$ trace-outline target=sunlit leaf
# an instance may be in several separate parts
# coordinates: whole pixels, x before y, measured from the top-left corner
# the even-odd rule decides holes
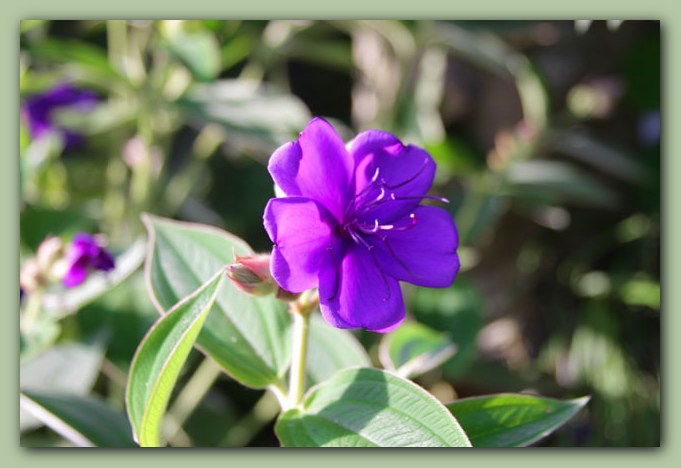
[[[585,406],[590,397],[564,401],[522,394],[500,394],[462,399],[447,405],[448,409],[453,413],[465,431],[474,447],[516,447],[529,445],[548,435],[563,425]]]
[[[374,369],[361,368],[341,370],[309,392],[300,408],[288,410],[277,421],[275,431],[283,446],[292,447],[466,447],[471,444],[466,435],[447,409],[430,394],[412,382],[385,371]]]
[[[157,321],[139,346],[130,368],[126,397],[128,412],[135,434],[135,438],[141,446],[160,446],[160,429],[163,416],[178,376],[206,319],[215,301],[224,278],[224,272],[220,270],[215,276],[193,294],[184,299]]]
[[[283,303],[271,297],[254,298],[240,291],[230,282],[226,282],[217,299],[214,311],[209,316],[197,342],[198,347],[210,356],[232,376],[244,385],[257,388],[263,388],[281,381],[288,368],[290,360],[290,318]],[[234,262],[234,254],[245,256],[253,254],[249,246],[242,240],[224,231],[206,226],[179,222],[145,215],[144,220],[149,232],[149,244],[145,270],[149,293],[158,310],[162,313],[194,291],[220,269]]]

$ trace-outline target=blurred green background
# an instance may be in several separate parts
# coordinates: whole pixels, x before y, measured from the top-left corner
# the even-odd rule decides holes
[[[271,248],[262,225],[262,210],[274,191],[265,165],[274,148],[296,137],[313,115],[328,118],[347,141],[361,130],[380,128],[428,149],[439,165],[434,192],[449,199],[461,240],[462,271],[452,287],[445,290],[404,287],[410,317],[452,336],[460,351],[443,366],[416,381],[444,401],[488,393],[530,391],[561,399],[592,394],[587,410],[539,446],[656,446],[660,444],[660,46],[660,23],[655,21],[75,21],[31,21],[21,21],[19,67],[22,104],[64,82],[97,93],[99,103],[87,113],[65,107],[49,114],[54,132],[37,138],[22,112],[20,132],[20,256],[23,264],[47,235],[69,236],[80,230],[103,234],[119,260],[120,280],[77,296],[48,293],[41,335],[22,342],[21,387],[36,391],[59,387],[122,412],[126,373],[136,347],[157,315],[145,292],[141,265],[142,212],[219,226],[247,240],[257,251]],[[171,446],[278,446],[271,427],[277,404],[223,376],[193,394],[179,390],[169,413],[182,426],[171,439]],[[29,417],[22,417],[22,446],[68,445],[62,438]],[[356,334],[376,357],[380,335],[365,332]],[[202,357],[193,353],[182,379],[201,373]],[[65,128],[81,134],[83,144],[67,148],[62,137]]]

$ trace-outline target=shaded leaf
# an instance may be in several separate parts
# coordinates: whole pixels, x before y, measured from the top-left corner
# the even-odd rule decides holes
[[[227,132],[231,144],[237,143],[236,139],[240,139],[241,143],[259,146],[264,151],[269,152],[275,147],[294,138],[310,119],[310,115],[304,104],[295,96],[277,91],[267,87],[243,80],[222,80],[209,84],[195,84],[180,101],[180,105],[190,113],[203,121],[217,123]]]
[[[430,370],[440,365],[453,356],[456,352],[457,347],[446,334],[440,333],[424,325],[414,322],[410,322],[402,325],[396,330],[386,335],[380,344],[379,355],[381,362],[386,369],[396,371],[398,375],[407,378],[414,377]]]
[[[283,445],[289,447],[448,447],[470,447],[468,439],[456,420],[433,396],[412,382],[385,371],[365,368],[340,370],[329,379],[310,390],[300,408],[288,410],[277,421],[275,431]]]
[[[20,397],[21,410],[26,411],[76,446],[89,447],[93,446],[130,448],[135,446],[129,424],[125,416],[94,397],[62,394],[47,394],[35,392],[21,392]]]
[[[311,386],[321,382],[330,377],[338,370],[350,367],[362,366],[366,367],[370,366],[370,359],[363,347],[349,331],[335,328],[327,324],[319,314],[314,314],[311,318],[306,368],[307,376],[307,384]]]
[[[19,386],[21,390],[45,394],[59,393],[80,396],[87,394],[93,386],[97,378],[104,355],[104,348],[100,340],[91,344],[71,343],[58,345],[51,348],[39,355],[28,359],[20,365]],[[20,427],[22,431],[39,427],[41,423],[25,411],[20,411]]]
[[[517,447],[530,445],[553,432],[574,416],[588,402],[589,397],[565,401],[520,394],[500,394],[495,395],[462,399],[446,405],[448,409],[452,412],[466,432],[474,447]]]

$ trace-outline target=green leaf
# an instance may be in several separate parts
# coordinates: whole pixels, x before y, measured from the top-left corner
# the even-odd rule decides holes
[[[20,390],[44,394],[63,393],[79,396],[87,394],[93,386],[98,375],[104,355],[104,347],[101,339],[89,344],[73,343],[57,345],[34,357],[30,357],[20,364]],[[42,423],[24,411],[20,411],[20,427],[22,431],[39,427]]]
[[[217,77],[221,70],[221,50],[215,35],[208,31],[177,31],[166,38],[168,48],[175,56],[185,64],[196,78],[202,81],[208,81]]]
[[[476,352],[476,338],[482,326],[483,319],[482,308],[482,303],[480,295],[470,282],[466,281],[464,277],[458,277],[450,288],[444,289],[435,289],[415,288],[410,298],[410,305],[418,322],[422,323],[435,330],[446,333],[457,346],[457,353],[445,363],[444,368],[448,376],[457,376],[468,369]]]
[[[564,401],[522,394],[501,394],[495,395],[462,399],[446,405],[467,433],[474,447],[517,447],[529,445],[548,435],[564,424],[586,405],[590,397]]]
[[[306,368],[307,374],[307,384],[311,386],[326,380],[337,371],[345,368],[361,366],[367,367],[371,365],[370,360],[365,350],[353,335],[346,330],[334,328],[327,324],[319,314],[314,314],[311,318]]]
[[[129,418],[132,423],[136,441],[142,446],[160,446],[160,428],[162,419],[176,381],[209,312],[215,301],[224,278],[224,272],[220,269],[216,275],[193,294],[187,297],[154,324],[138,348],[130,369],[126,398]]]
[[[341,370],[329,379],[311,390],[306,397],[301,408],[289,410],[280,416],[274,428],[283,446],[294,447],[464,447],[471,446],[468,438],[450,412],[430,394],[412,382],[385,371],[376,369],[358,368]]]
[[[262,388],[281,382],[290,364],[290,318],[283,303],[271,296],[259,298],[249,296],[240,291],[230,282],[226,282],[217,299],[214,312],[210,314],[197,341],[198,347],[212,358],[240,383],[253,388]],[[234,262],[234,253],[243,256],[254,254],[249,246],[242,240],[224,231],[206,226],[179,222],[145,215],[143,219],[149,232],[149,244],[145,270],[147,285],[152,301],[161,313],[194,291],[219,269]]]
[[[222,80],[210,84],[204,83],[194,85],[182,98],[179,103],[188,113],[205,121],[219,124],[228,135],[230,143],[255,148],[269,153],[274,147],[294,138],[310,119],[310,114],[303,102],[293,95],[279,92],[270,87],[240,79]]]
[[[558,204],[562,203],[604,208],[614,208],[619,202],[617,193],[607,185],[585,171],[578,168],[573,164],[556,161],[541,160],[518,161],[510,165],[506,173],[507,186],[503,189],[509,194],[533,201],[551,204]]]
[[[60,40],[50,39],[44,41],[33,43],[29,45],[29,51],[31,55],[52,62],[56,62],[85,72],[93,78],[98,78],[100,85],[105,87],[106,83],[122,82],[126,79],[116,71],[112,66],[109,61],[105,50],[97,46],[80,41],[74,40]]]
[[[93,446],[130,448],[135,446],[129,424],[125,416],[101,401],[92,397],[63,394],[52,395],[35,392],[21,392],[20,397],[20,407],[41,421],[47,426],[75,445],[89,447]]]
[[[408,378],[424,373],[442,364],[456,353],[457,347],[446,334],[435,331],[426,326],[416,322],[410,322],[404,324],[394,331],[386,335],[380,344],[379,355],[381,362],[386,369],[396,371],[398,375]]]

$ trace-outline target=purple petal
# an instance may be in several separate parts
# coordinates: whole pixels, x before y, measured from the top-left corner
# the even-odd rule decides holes
[[[456,250],[458,246],[458,235],[453,219],[447,211],[441,208],[426,206],[421,206],[414,209],[415,225],[405,230],[382,231],[373,236],[367,236],[367,241],[372,245],[378,262],[386,273],[399,280],[427,287],[447,287],[451,285],[459,269],[460,265]]]
[[[330,325],[340,328],[365,328],[371,331],[384,332],[393,329],[401,323],[406,315],[399,282],[381,271],[376,264],[369,251],[360,245],[351,244],[335,266],[326,261],[320,276],[319,292],[321,313]]]
[[[268,169],[276,184],[289,196],[302,196],[318,201],[339,220],[341,220],[346,207],[352,197],[350,186],[355,163],[346,150],[343,142],[330,124],[323,119],[315,118],[307,126],[300,135],[299,140],[282,146],[275,151],[270,160]]]
[[[425,150],[413,145],[404,145],[394,136],[386,132],[377,130],[370,130],[360,134],[349,143],[348,147],[357,164],[355,192],[360,193],[375,177],[378,182],[382,182],[386,191],[397,199],[407,199],[379,205],[363,214],[362,218],[370,223],[377,218],[381,224],[394,221],[408,214],[418,205],[431,186],[435,175],[436,165],[432,158]]]
[[[273,277],[282,288],[295,293],[304,291],[317,286],[320,266],[332,241],[333,226],[334,222],[332,217],[324,207],[315,201],[302,197],[272,198],[265,207],[264,220],[265,229],[275,245],[272,252],[270,269]]]
[[[73,262],[65,275],[63,279],[63,283],[65,287],[70,288],[77,286],[82,283],[83,283],[87,276],[88,272],[86,262],[82,261]]]

